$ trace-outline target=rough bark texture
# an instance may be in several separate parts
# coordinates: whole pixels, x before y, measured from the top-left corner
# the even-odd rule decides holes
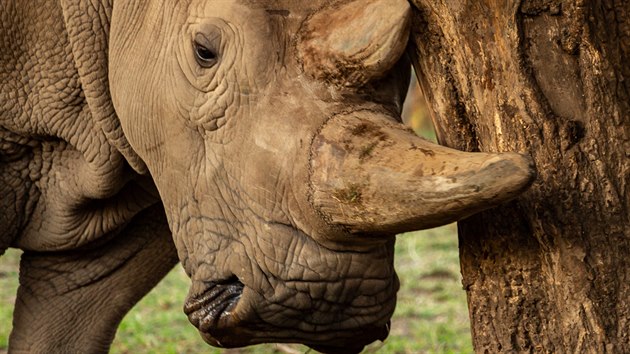
[[[630,1],[506,1],[476,0],[435,1],[415,0],[411,54],[423,92],[429,103],[440,141],[446,145],[472,151],[518,151],[531,154],[538,167],[538,179],[529,192],[510,204],[481,213],[460,223],[460,252],[464,287],[467,292],[476,352],[628,353],[630,349],[630,226],[628,214],[630,189]]]

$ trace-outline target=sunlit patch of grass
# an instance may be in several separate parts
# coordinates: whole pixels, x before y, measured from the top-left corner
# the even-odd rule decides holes
[[[12,314],[15,301],[15,296],[18,285],[18,265],[21,252],[16,250],[10,249],[4,255],[0,256],[0,353],[6,352],[8,345],[8,338],[10,333],[12,320]]]
[[[365,353],[472,353],[472,349],[465,295],[461,285],[455,225],[402,235],[397,239],[395,264],[401,283],[396,312],[392,320],[390,337],[383,343],[375,343],[365,349]],[[241,349],[223,350],[212,348],[205,344],[195,329],[188,321],[182,310],[182,305],[189,286],[189,281],[179,265],[127,315],[121,324],[111,350],[112,353],[273,353],[306,353],[308,348],[296,345],[282,346],[264,345]],[[0,258],[0,353],[6,350],[10,324],[17,281],[17,266],[19,259],[19,252],[12,250]]]

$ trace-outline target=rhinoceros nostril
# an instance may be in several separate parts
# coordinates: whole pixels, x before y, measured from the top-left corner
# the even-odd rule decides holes
[[[230,311],[236,306],[242,294],[244,286],[236,276],[217,281],[207,283],[208,289],[200,295],[196,297],[188,299],[184,306],[184,312],[188,315],[189,321],[199,329],[205,332],[217,327],[218,323],[222,318],[230,315]]]
[[[240,279],[235,275],[231,275],[233,276],[220,280],[217,280],[210,283],[212,283],[220,285],[233,285],[240,284],[241,288],[243,285],[241,281],[240,283]]]

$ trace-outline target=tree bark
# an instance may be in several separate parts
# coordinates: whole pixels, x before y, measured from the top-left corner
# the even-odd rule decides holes
[[[630,147],[630,2],[624,0],[562,1],[534,0],[512,1],[473,0],[413,0],[414,17],[410,52],[422,91],[428,102],[439,140],[444,145],[471,151],[517,151],[530,154],[536,162],[539,178],[528,192],[509,204],[476,215],[459,223],[460,254],[464,288],[467,292],[474,347],[477,352],[630,353],[630,347]]]

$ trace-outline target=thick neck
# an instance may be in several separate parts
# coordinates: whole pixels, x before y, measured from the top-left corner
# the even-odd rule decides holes
[[[96,3],[77,0],[62,0],[61,5],[63,13],[64,22],[84,94],[92,119],[97,127],[103,132],[107,140],[125,159],[128,164],[137,172],[143,174],[147,173],[146,167],[144,163],[133,150],[125,137],[117,117],[109,92],[108,65],[109,45],[108,40],[113,8],[113,0],[101,0]]]

